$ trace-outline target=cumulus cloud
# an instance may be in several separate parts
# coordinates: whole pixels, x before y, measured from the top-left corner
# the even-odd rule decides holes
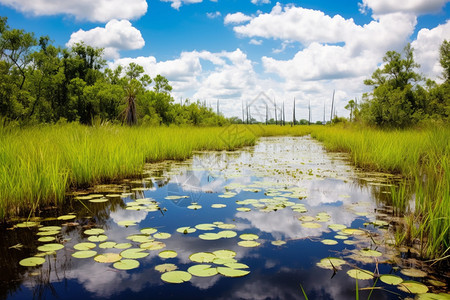
[[[82,20],[86,20],[98,22],[106,22],[113,19],[135,19],[140,17],[146,13],[148,6],[146,0],[98,0],[94,1],[90,0],[66,1],[38,0],[40,1],[30,0],[0,0],[1,3],[24,13],[30,13],[36,16],[65,14],[73,16],[77,19]]]
[[[418,33],[417,38],[412,44],[416,61],[421,65],[421,70],[426,76],[434,79],[438,79],[442,74],[443,69],[439,62],[439,48],[442,43],[446,38],[450,37],[450,19],[444,24],[440,25],[432,29],[421,29]]]
[[[260,45],[264,42],[262,40],[252,39],[249,41],[249,44],[256,45]]]
[[[66,45],[69,47],[76,43],[84,42],[88,45],[105,49],[105,58],[119,58],[119,50],[132,50],[144,47],[145,42],[139,30],[132,26],[132,24],[127,20],[115,20],[115,19],[108,22],[105,27],[99,27],[86,31],[81,29],[78,31],[73,33]]]
[[[221,16],[221,13],[218,11],[214,12],[210,12],[206,14],[208,18],[212,19],[217,18]]]
[[[412,13],[418,15],[429,13],[433,13],[438,11],[450,0],[414,0],[402,1],[380,0],[362,0],[362,3],[360,5],[362,11],[367,12],[368,8],[372,10],[373,14],[377,15],[393,13],[398,12],[408,13]]]
[[[224,24],[237,24],[246,22],[251,20],[253,18],[240,12],[236,12],[238,13],[228,14],[227,14],[224,20]]]
[[[184,4],[191,4],[196,3],[200,3],[204,0],[161,0],[159,1],[166,2],[171,2],[171,7],[175,9],[179,10],[180,7]]]

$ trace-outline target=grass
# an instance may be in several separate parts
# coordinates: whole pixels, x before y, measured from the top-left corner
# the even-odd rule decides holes
[[[144,163],[169,159],[182,160],[191,156],[194,150],[230,150],[256,143],[256,137],[251,131],[243,131],[236,134],[226,128],[137,127],[133,128],[110,125],[106,126],[88,127],[73,123],[61,125],[45,125],[22,129],[4,127],[0,129],[0,220],[10,216],[23,215],[40,206],[62,203],[67,190],[72,187],[83,187],[94,184],[141,174]]]

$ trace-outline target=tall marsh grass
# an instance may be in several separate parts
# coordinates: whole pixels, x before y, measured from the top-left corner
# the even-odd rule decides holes
[[[44,125],[22,129],[6,127],[0,127],[0,219],[10,216],[22,214],[40,206],[63,202],[68,187],[82,187],[93,184],[140,174],[145,162],[153,162],[168,159],[182,160],[191,156],[194,150],[229,150],[256,143],[256,136],[250,131],[239,132],[238,138],[223,138],[224,134],[233,135],[222,128],[141,127],[133,128],[109,125],[105,126],[88,127],[73,123],[61,125]]]

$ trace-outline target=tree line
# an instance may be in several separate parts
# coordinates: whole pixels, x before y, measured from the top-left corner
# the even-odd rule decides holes
[[[125,67],[119,66],[114,69],[107,68],[106,62],[103,58],[103,49],[94,48],[83,43],[76,44],[69,48],[55,47],[48,36],[37,38],[33,34],[20,29],[15,29],[8,26],[6,17],[0,17],[0,117],[5,121],[23,124],[52,123],[63,121],[77,121],[83,124],[90,124],[97,121],[118,123],[160,125],[160,124],[221,125],[229,122],[226,118],[216,113],[204,103],[191,102],[187,98],[176,104],[170,93],[172,88],[168,80],[160,74],[153,78],[146,74],[142,66],[132,63]]]

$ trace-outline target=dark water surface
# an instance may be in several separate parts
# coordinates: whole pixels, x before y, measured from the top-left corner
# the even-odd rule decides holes
[[[386,174],[360,173],[347,163],[345,155],[326,153],[320,144],[307,137],[262,138],[257,145],[234,152],[219,152],[197,153],[192,159],[182,162],[167,162],[151,165],[146,168],[143,180],[130,180],[116,185],[96,187],[90,200],[106,198],[106,202],[93,203],[84,195],[69,199],[63,213],[55,214],[54,210],[43,211],[38,226],[61,226],[61,231],[52,235],[65,248],[44,255],[39,247],[49,242],[37,242],[40,227],[20,228],[6,228],[2,231],[1,250],[0,298],[8,299],[304,299],[300,286],[302,285],[309,299],[356,299],[356,280],[346,272],[357,267],[376,274],[368,280],[358,280],[359,299],[383,299],[401,299],[419,297],[415,294],[402,291],[398,285],[389,285],[378,279],[378,275],[394,274],[406,280],[421,282],[431,291],[438,291],[429,279],[446,281],[434,274],[423,277],[408,277],[401,270],[420,268],[420,264],[405,253],[385,247],[393,242],[392,227],[396,219],[387,203],[393,177]],[[209,277],[194,276],[187,282],[176,284],[164,282],[155,266],[168,263],[183,271],[199,263],[191,261],[190,256],[198,252],[212,252],[218,250],[233,250],[238,263],[247,264],[249,273],[242,277],[229,277],[219,274]],[[78,251],[73,247],[80,242],[89,242],[85,231],[93,228],[103,229],[106,241],[94,242],[96,253],[121,253],[123,249],[98,247],[103,242],[118,242],[120,247],[141,248],[143,243],[154,239],[165,244],[163,249],[142,251],[150,255],[137,259],[139,267],[129,270],[117,270],[112,263],[98,263],[93,258],[76,258],[71,255]],[[158,233],[170,233],[169,239],[153,234],[145,237],[147,241],[131,241],[130,235],[141,234],[140,230],[149,227],[157,229]],[[326,257],[342,258],[347,263],[339,267],[321,268],[316,264]],[[25,267],[18,264],[21,259],[41,254],[46,262],[36,267]],[[240,234],[257,234],[258,247],[239,246]],[[210,230],[197,230],[191,233],[177,232],[180,227],[192,227],[205,223],[214,224]],[[214,240],[203,240],[198,237],[206,233],[217,233],[230,230],[224,237]],[[160,258],[159,252],[173,249],[178,255],[173,258]],[[354,231],[337,228],[329,229],[332,223],[359,230]],[[54,220],[60,215],[74,214],[75,218],[67,220]],[[217,261],[204,263],[214,268],[224,266]],[[220,208],[212,208],[212,204],[225,204]],[[322,240],[331,240],[331,245],[324,244]]]

